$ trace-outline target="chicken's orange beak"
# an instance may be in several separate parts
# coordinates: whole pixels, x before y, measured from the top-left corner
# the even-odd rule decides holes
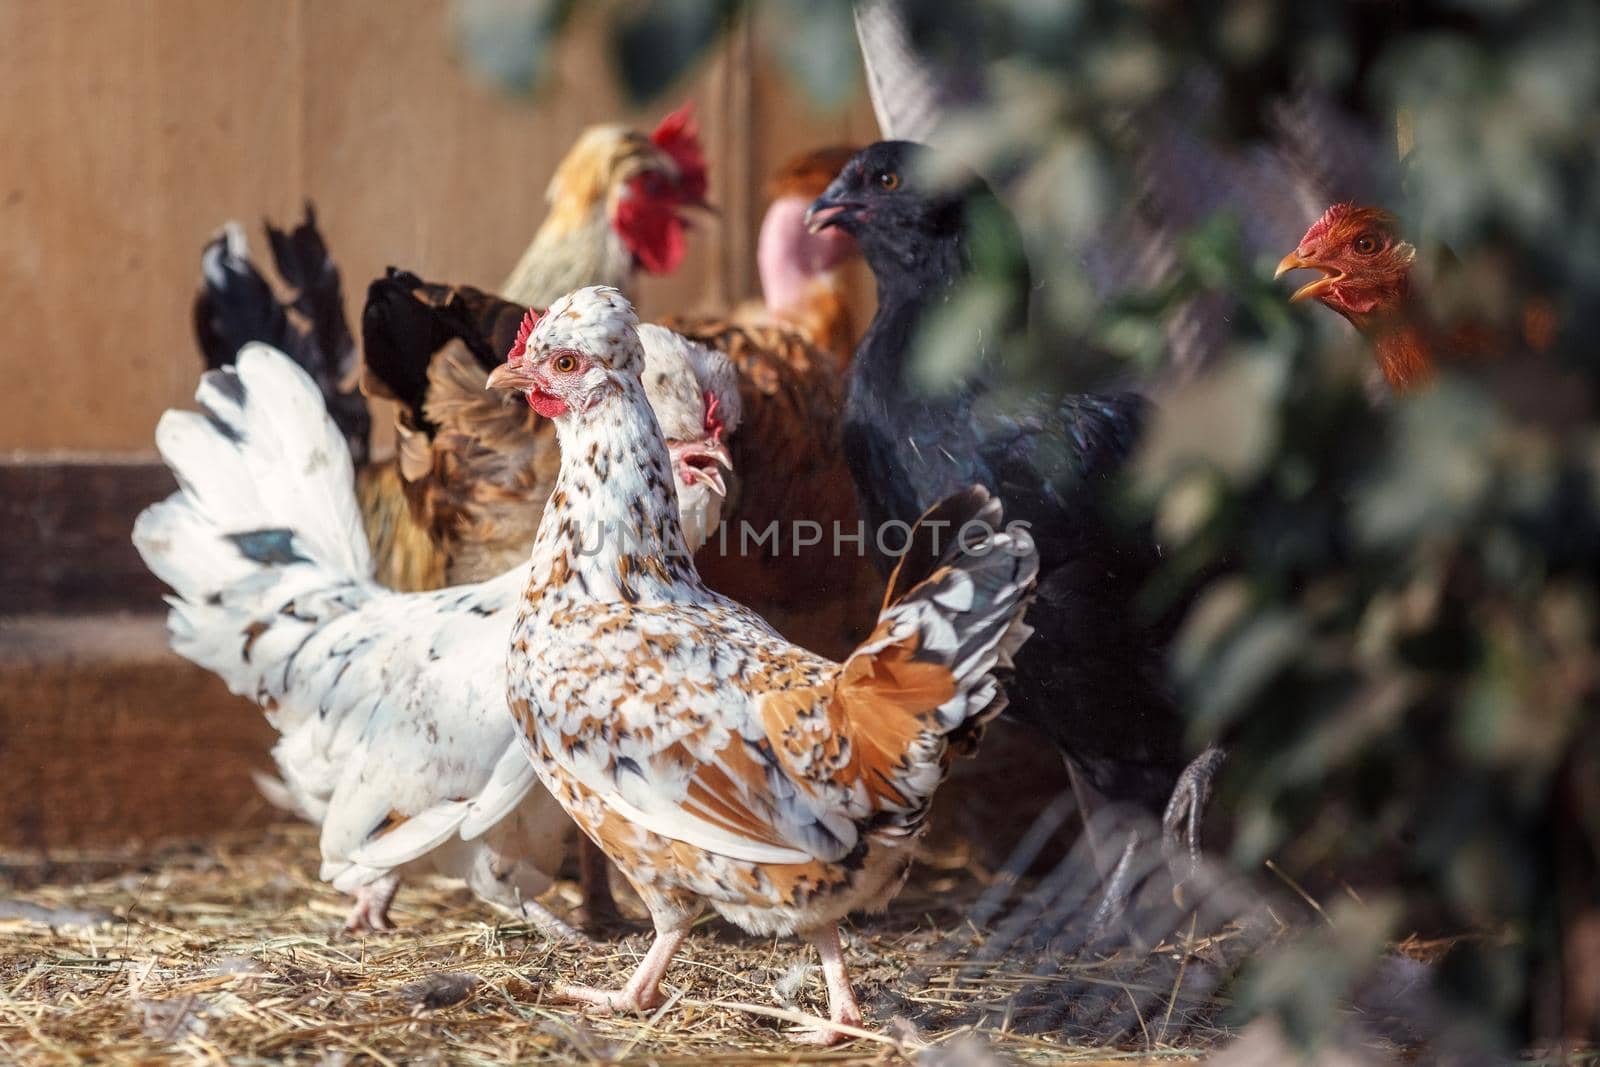
[[[520,361],[508,361],[496,367],[490,374],[486,382],[486,389],[500,389],[525,391],[536,386],[538,382],[531,374],[526,364]]]
[[[1344,276],[1342,271],[1312,258],[1303,256],[1297,250],[1285,256],[1278,265],[1274,274],[1274,280],[1280,278],[1289,271],[1300,269],[1312,269],[1322,272],[1323,276],[1300,287],[1289,297],[1289,302],[1294,303],[1318,296],[1330,288]]]

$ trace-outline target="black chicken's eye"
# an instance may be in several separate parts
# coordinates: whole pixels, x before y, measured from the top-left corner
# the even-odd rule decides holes
[[[883,189],[887,191],[893,191],[900,187],[901,181],[900,176],[895,171],[881,171],[875,175],[875,179],[878,185]]]
[[[1363,234],[1354,241],[1354,249],[1358,254],[1371,255],[1378,251],[1379,245],[1378,239],[1373,234]]]
[[[555,358],[553,362],[553,366],[555,370],[561,373],[571,373],[577,369],[578,363],[577,358],[570,354],[564,354]]]

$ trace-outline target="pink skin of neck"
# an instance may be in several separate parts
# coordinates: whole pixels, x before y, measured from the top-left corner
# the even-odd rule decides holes
[[[814,235],[807,231],[804,216],[811,202],[796,196],[785,196],[775,200],[766,212],[758,239],[757,260],[765,305],[770,312],[779,313],[793,309],[799,304],[809,284],[852,256],[855,249],[854,239],[840,229],[831,228]]]

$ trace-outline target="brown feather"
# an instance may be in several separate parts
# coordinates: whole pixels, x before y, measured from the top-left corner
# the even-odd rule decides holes
[[[419,523],[407,498],[406,488],[395,463],[365,466],[358,471],[356,481],[359,504],[375,569],[375,580],[397,591],[410,592],[434,589],[443,584],[446,568],[446,558],[425,527]]]
[[[853,487],[841,444],[843,388],[833,361],[792,329],[775,326],[750,326],[710,317],[664,319],[662,324],[727,355],[739,373],[744,420],[729,442],[737,481],[724,508],[725,537],[711,539],[695,558],[702,577],[711,587],[758,612],[789,639],[813,651],[838,658],[857,645],[874,618],[880,582],[868,558],[851,542],[834,552],[834,531],[854,534],[859,522]],[[823,532],[820,544],[795,549],[792,534],[797,521],[817,522]],[[753,539],[777,522],[779,539],[757,547]],[[748,545],[741,543],[741,529],[753,531]]]

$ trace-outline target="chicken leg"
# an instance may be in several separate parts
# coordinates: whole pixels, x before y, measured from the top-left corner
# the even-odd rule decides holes
[[[388,910],[399,888],[401,877],[393,872],[369,884],[360,886],[354,892],[355,902],[345,924],[345,930],[352,932],[391,932],[395,929],[388,917]]]
[[[1176,867],[1180,849],[1186,853],[1187,869],[1181,872],[1173,871],[1181,878],[1191,878],[1198,868],[1200,859],[1199,838],[1200,823],[1210,796],[1215,777],[1226,759],[1226,750],[1215,744],[1204,749],[1180,774],[1163,816],[1163,838],[1169,860]]]
[[[537,896],[550,887],[550,879],[532,865],[482,843],[476,848],[465,877],[468,885],[479,897],[505,913],[530,923],[546,938],[576,942],[587,942],[588,938],[562,920],[538,901]]]
[[[833,1023],[854,1027],[861,1026],[862,1017],[846,972],[840,941],[838,926],[836,922],[804,934],[805,938],[816,947],[821,961],[829,998],[830,1019]],[[795,1039],[799,1043],[830,1046],[846,1039],[850,1036],[834,1029],[819,1027],[802,1031]]]
[[[660,983],[674,954],[686,937],[695,915],[674,915],[670,920],[656,919],[656,938],[626,984],[620,989],[606,989],[562,983],[553,989],[553,996],[557,1001],[586,1005],[597,1014],[605,1015],[643,1012],[659,1006],[664,1000]]]

